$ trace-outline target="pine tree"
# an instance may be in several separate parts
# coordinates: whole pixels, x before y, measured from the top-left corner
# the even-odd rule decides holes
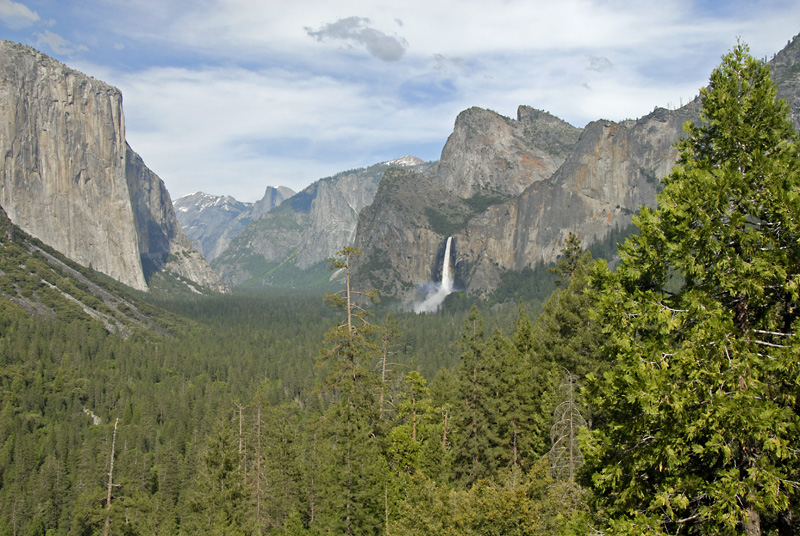
[[[466,319],[461,341],[461,362],[459,370],[459,404],[454,410],[454,428],[457,433],[457,440],[454,446],[453,465],[456,480],[464,485],[468,485],[489,474],[492,468],[489,467],[489,423],[493,411],[491,407],[493,402],[487,381],[486,368],[487,353],[483,320],[477,307],[473,305]]]
[[[709,86],[703,90],[702,125],[687,125],[688,138],[679,144],[680,162],[666,179],[657,210],[643,209],[637,224],[641,232],[621,248],[622,263],[614,276],[598,269],[593,280],[601,295],[601,310],[608,335],[609,349],[618,360],[612,371],[591,381],[595,427],[584,450],[589,481],[614,533],[627,534],[792,534],[799,529],[796,517],[800,455],[795,445],[800,429],[797,401],[800,390],[797,331],[800,279],[800,157],[785,103],[778,99],[766,65],[750,56],[746,45],[738,44],[712,73]]]
[[[570,232],[565,242],[555,266],[548,269],[551,273],[555,274],[560,278],[555,281],[557,287],[567,286],[570,280],[578,267],[583,251],[580,240],[574,233]]]
[[[319,423],[320,438],[330,449],[329,465],[323,475],[326,487],[321,508],[320,523],[325,529],[348,535],[374,534],[383,519],[386,464],[379,447],[378,428],[380,417],[379,397],[380,379],[373,370],[373,364],[377,362],[380,350],[376,336],[380,331],[368,321],[369,313],[359,302],[359,297],[372,299],[375,295],[374,291],[361,292],[351,288],[350,263],[361,252],[353,248],[345,248],[339,252],[339,258],[331,261],[331,268],[344,268],[346,285],[343,292],[327,296],[345,315],[344,321],[326,334],[326,346],[319,355],[318,362],[326,368],[326,376],[321,387],[332,402]]]
[[[553,366],[550,371],[557,385],[564,370],[568,370],[579,378],[583,378],[590,371],[596,371],[603,366],[605,360],[599,341],[600,325],[592,319],[593,297],[587,290],[589,274],[592,264],[591,254],[587,252],[583,253],[578,252],[575,263],[571,270],[567,285],[555,291],[545,305],[543,312],[536,321],[533,331],[533,352],[538,366],[545,367],[549,364]],[[572,246],[579,247],[579,242]]]
[[[527,346],[523,342],[524,334],[515,334],[514,339],[516,346],[501,330],[495,330],[488,342],[489,357],[487,369],[487,380],[490,386],[494,413],[490,421],[491,459],[490,466],[496,469],[529,469],[536,457],[544,451],[538,443],[540,418],[539,409],[541,385],[535,385],[538,375],[530,360],[530,352],[524,353],[520,352],[520,346]],[[518,327],[524,330],[529,326],[529,321],[517,320]]]
[[[189,501],[189,513],[182,523],[182,530],[189,535],[203,532],[235,535],[249,533],[248,524],[250,509],[249,497],[241,477],[241,461],[237,447],[238,443],[233,433],[233,427],[230,422],[220,421],[215,426],[207,442],[206,448],[202,455],[196,483]]]

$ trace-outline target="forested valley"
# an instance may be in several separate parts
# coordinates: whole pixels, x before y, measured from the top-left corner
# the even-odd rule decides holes
[[[394,311],[363,288],[326,295],[234,293],[229,296],[156,297],[133,293],[60,257],[3,220],[0,233],[0,535],[182,534],[513,535],[582,534],[792,534],[798,533],[800,355],[797,334],[800,293],[800,154],[786,104],[778,100],[766,66],[740,44],[725,57],[703,92],[703,123],[688,126],[677,167],[664,180],[657,210],[641,209],[634,234],[621,245],[614,270],[569,235],[557,264],[510,278],[495,299],[476,303],[462,292],[451,295],[437,314],[420,315]],[[344,248],[332,264],[346,273],[356,250]]]

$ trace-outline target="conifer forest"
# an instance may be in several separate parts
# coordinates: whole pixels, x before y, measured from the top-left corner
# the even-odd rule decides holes
[[[369,289],[351,288],[347,274],[357,249],[343,248],[331,267],[343,270],[348,285],[336,294],[235,293],[217,296],[177,296],[139,294],[81,267],[49,269],[47,251],[4,222],[0,239],[0,535],[459,535],[787,535],[800,533],[800,150],[785,101],[779,100],[767,66],[739,43],[724,57],[701,93],[701,122],[687,123],[676,166],[663,180],[657,208],[641,208],[633,234],[612,254],[592,254],[572,235],[556,264],[511,280],[493,300],[481,301],[456,291],[435,314],[394,311]],[[95,286],[120,297],[113,307],[90,293]],[[72,301],[52,289],[58,279],[60,290],[70,285]],[[92,315],[75,302],[93,302]]]

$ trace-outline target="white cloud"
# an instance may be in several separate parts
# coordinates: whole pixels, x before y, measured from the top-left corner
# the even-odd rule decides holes
[[[600,56],[592,56],[590,55],[588,59],[589,61],[589,66],[586,66],[587,70],[590,70],[598,72],[604,72],[609,70],[613,68],[613,63],[607,58]]]
[[[714,11],[704,11],[709,4],[687,0],[663,0],[657,3],[622,0],[503,0],[389,0],[378,3],[365,0],[282,2],[253,2],[249,0],[209,0],[201,3],[131,0],[114,5],[115,15],[96,23],[111,29],[109,44],[126,43],[121,55],[146,47],[162,67],[144,67],[124,72],[85,65],[81,70],[113,83],[123,89],[129,140],[151,168],[163,177],[175,197],[201,189],[210,193],[228,193],[247,201],[261,196],[266,185],[286,185],[298,190],[316,179],[341,170],[399,157],[405,152],[428,151],[417,156],[436,159],[460,110],[477,105],[513,117],[521,104],[544,109],[578,126],[599,118],[615,120],[640,117],[658,106],[676,106],[693,98],[723,54],[735,44],[737,35],[750,44],[756,57],[776,53],[797,31],[800,3],[780,0],[763,5],[743,0],[717,4]]]
[[[35,32],[37,47],[46,47],[48,48],[57,54],[71,56],[79,52],[89,51],[87,47],[83,45],[75,45],[68,41],[58,34],[46,30],[43,32]]]
[[[10,28],[15,29],[24,28],[32,25],[40,20],[38,13],[30,9],[26,6],[20,3],[9,0],[0,0],[0,21]]]
[[[314,180],[339,171],[401,156],[391,150],[396,146],[433,143],[441,147],[457,111],[434,111],[397,108],[393,102],[356,86],[327,77],[276,69],[254,71],[236,67],[220,67],[206,69],[158,68],[123,76],[110,72],[97,74],[120,88],[124,93],[127,136],[133,148],[141,154],[148,166],[164,179],[175,198],[200,189],[209,193],[226,193],[243,200],[253,201],[262,195],[266,185],[283,185],[299,190]],[[83,65],[82,71],[98,73],[98,68]]]

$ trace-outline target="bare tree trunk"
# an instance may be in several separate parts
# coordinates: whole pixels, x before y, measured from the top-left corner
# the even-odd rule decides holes
[[[448,423],[449,411],[447,408],[443,408],[443,426],[442,441],[442,445],[443,453],[447,448],[447,443]]]
[[[103,536],[108,536],[110,525],[111,494],[113,485],[113,473],[115,450],[116,435],[119,418],[117,418],[115,422],[113,435],[112,436],[112,442],[110,458],[110,466],[108,475],[107,496],[106,507],[107,513],[106,515]]]
[[[257,436],[256,459],[256,515],[257,525],[261,526],[261,482],[262,478],[261,465],[261,405],[259,401],[257,413]]]
[[[347,316],[348,336],[350,341],[352,342],[353,333],[352,316],[351,291],[350,290],[350,255],[347,255],[345,263],[346,279],[346,296]]]
[[[751,508],[746,509],[747,519],[743,522],[745,533],[748,536],[761,536],[760,519],[760,514]]]
[[[241,459],[243,446],[242,439],[243,441],[242,428],[242,422],[243,420],[242,415],[243,405],[239,403],[234,403],[237,407],[238,411],[239,428],[238,447],[238,451]]]
[[[389,510],[388,487],[388,482],[385,482],[385,495],[384,500],[385,498],[385,534],[388,536],[389,532]]]
[[[384,406],[386,386],[386,371],[387,363],[388,345],[388,341],[385,337],[382,342],[383,342],[382,364],[381,379],[381,387],[379,405],[379,416],[382,421],[383,419],[385,410]]]

